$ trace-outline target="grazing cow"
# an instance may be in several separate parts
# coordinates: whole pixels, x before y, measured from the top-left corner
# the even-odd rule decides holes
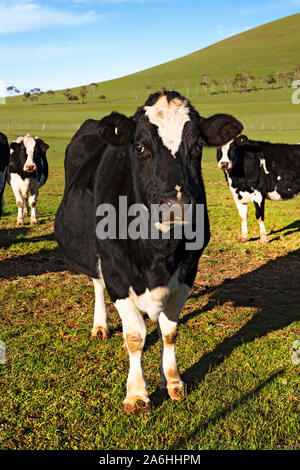
[[[149,399],[141,363],[142,352],[146,336],[146,329],[143,313],[159,323],[159,331],[163,344],[161,371],[162,384],[172,399],[179,399],[184,391],[184,385],[178,373],[175,354],[175,346],[178,319],[196,275],[199,258],[209,240],[210,235],[204,187],[201,174],[202,143],[218,146],[231,139],[236,133],[236,120],[231,116],[219,115],[206,119],[201,117],[188,101],[175,91],[152,94],[131,119],[115,112],[99,121],[87,120],[73,138],[66,151],[65,165],[66,181],[64,196],[56,215],[55,226],[56,237],[65,255],[75,268],[93,278],[95,291],[95,312],[92,336],[102,333],[103,338],[107,338],[108,334],[104,292],[106,288],[122,320],[125,345],[129,355],[130,364],[124,410],[128,413],[134,413],[144,408],[149,408]],[[151,222],[152,205],[179,206],[180,210],[187,204],[193,211],[193,225],[197,205],[203,208],[203,239],[200,247],[187,249],[185,238],[177,239],[172,235],[167,239],[162,239],[162,233],[175,232],[176,216],[169,224],[162,219],[155,222],[160,238],[135,238],[121,234],[125,224],[128,229],[133,220],[128,211],[128,221],[121,206],[120,197],[125,197],[131,210],[138,205],[146,215],[147,224]],[[98,229],[105,219],[102,210],[105,206],[115,208],[118,215],[118,236],[100,237]],[[184,218],[180,223],[185,224]]]
[[[264,213],[265,199],[276,201],[291,199],[300,192],[300,145],[280,144],[250,140],[243,134],[229,141],[217,150],[218,167],[224,171],[227,182],[232,194],[242,221],[242,232],[241,237],[242,241],[246,241],[248,237],[247,221],[248,203],[253,202],[255,206],[256,216],[260,229],[260,242],[267,243],[267,234],[264,223]]]
[[[43,140],[37,137],[34,138],[28,134],[26,136],[20,137],[10,145],[10,157],[8,169],[8,181],[13,190],[18,208],[17,226],[22,226],[24,223],[23,216],[28,217],[28,206],[27,201],[29,195],[29,204],[31,208],[31,224],[38,224],[38,219],[37,200],[40,187],[46,183],[48,176],[48,164],[46,154],[49,147]]]
[[[7,174],[7,170],[9,159],[9,155],[10,155],[8,142],[6,136],[0,132],[0,218],[2,215],[2,210],[4,203],[4,201],[3,196],[6,182]]]

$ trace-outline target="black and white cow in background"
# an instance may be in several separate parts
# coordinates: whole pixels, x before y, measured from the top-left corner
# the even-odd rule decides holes
[[[4,201],[3,196],[6,182],[7,174],[7,169],[9,160],[9,156],[10,154],[8,142],[6,136],[2,133],[0,131],[0,218],[2,215],[2,210],[4,203]]]
[[[175,354],[175,345],[178,319],[196,275],[199,258],[209,240],[210,235],[204,187],[201,174],[202,143],[219,146],[237,135],[236,120],[231,116],[219,115],[206,119],[200,116],[188,101],[176,92],[165,92],[151,95],[143,106],[130,118],[115,112],[99,121],[87,120],[75,135],[67,148],[65,161],[66,183],[63,199],[56,215],[55,226],[56,237],[65,255],[75,268],[93,278],[95,293],[95,312],[92,336],[102,333],[103,338],[107,338],[108,332],[104,293],[106,288],[122,320],[125,345],[129,355],[130,364],[124,408],[125,412],[132,413],[149,406],[149,399],[141,362],[142,352],[146,336],[146,328],[143,313],[159,323],[159,333],[163,343],[161,370],[162,384],[172,399],[178,399],[183,395],[184,385],[178,373]],[[104,204],[110,204],[118,210],[120,195],[127,196],[129,206],[139,202],[150,218],[151,204],[192,204],[194,212],[197,203],[204,206],[203,244],[200,249],[187,251],[184,239],[146,239],[116,238],[98,239],[95,232],[97,225],[103,218],[95,213]]]
[[[246,136],[242,135],[230,141],[217,150],[218,167],[224,171],[227,182],[232,194],[242,221],[242,240],[246,241],[248,237],[247,223],[248,203],[253,202],[255,206],[256,216],[260,229],[260,241],[263,243],[267,242],[267,234],[264,223],[264,213],[265,199],[276,201],[291,199],[300,192],[300,145],[281,144],[249,140]]]
[[[42,139],[28,135],[20,137],[15,141],[10,144],[10,157],[8,169],[8,182],[13,190],[18,208],[17,226],[22,226],[24,223],[23,216],[28,217],[28,195],[29,197],[29,203],[31,210],[31,224],[37,224],[38,220],[37,200],[40,187],[46,183],[48,176],[48,164],[46,154],[49,147]]]

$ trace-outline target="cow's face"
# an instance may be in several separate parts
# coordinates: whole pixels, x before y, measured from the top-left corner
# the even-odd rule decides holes
[[[242,125],[231,116],[220,114],[207,119],[201,118],[197,112],[187,100],[176,92],[167,92],[152,94],[143,107],[139,109],[131,119],[114,112],[99,122],[99,134],[113,146],[128,146],[128,156],[132,163],[134,188],[137,202],[143,203],[148,209],[151,204],[164,204],[171,206],[176,203],[182,206],[199,201],[199,195],[203,189],[201,182],[201,164],[202,148],[204,143],[215,146],[222,145],[229,139],[235,137],[242,129]]]
[[[219,168],[225,171],[230,171],[236,164],[239,158],[240,153],[240,149],[248,140],[247,136],[242,135],[230,141],[224,145],[218,148],[217,152],[218,168]]]
[[[28,173],[32,173],[36,172],[41,161],[41,154],[46,152],[49,147],[47,144],[37,137],[35,138],[27,134],[24,138],[18,138],[16,142],[12,142],[10,146],[13,151],[18,151],[21,164],[24,172]]]

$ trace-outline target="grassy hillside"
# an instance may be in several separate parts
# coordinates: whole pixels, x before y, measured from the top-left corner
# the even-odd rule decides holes
[[[276,73],[293,70],[300,61],[299,55],[300,45],[300,13],[261,26],[231,37],[198,51],[183,57],[149,69],[117,79],[99,83],[94,95],[89,88],[85,101],[93,101],[103,95],[109,100],[118,100],[143,101],[148,94],[150,85],[152,91],[165,87],[169,89],[174,89],[194,97],[205,93],[199,85],[202,80],[203,74],[210,74],[211,78],[217,80],[219,84],[215,91],[222,91],[221,80],[225,75],[233,78],[239,72],[249,71],[256,78],[255,85],[259,86],[258,76],[266,76],[270,73]],[[54,102],[63,103],[65,99],[61,91],[57,91],[54,96]],[[40,103],[50,103],[51,101],[48,95],[39,98]],[[79,96],[79,88],[73,88],[71,94]],[[191,49],[195,46],[191,43]],[[22,96],[16,100],[22,100]]]

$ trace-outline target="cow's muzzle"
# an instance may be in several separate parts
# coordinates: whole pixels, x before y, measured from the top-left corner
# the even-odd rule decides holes
[[[24,168],[23,168],[25,172],[29,172],[30,173],[36,171],[36,165],[32,164],[28,164],[24,165]]]

